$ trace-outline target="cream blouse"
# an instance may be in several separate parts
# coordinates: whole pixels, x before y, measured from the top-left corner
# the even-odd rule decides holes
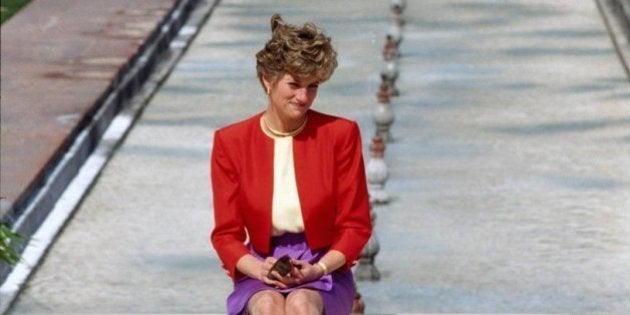
[[[293,136],[286,136],[282,137],[274,135],[266,129],[261,117],[261,127],[265,134],[274,140],[274,164],[272,210],[272,235],[276,236],[281,235],[287,232],[294,233],[299,233],[304,231],[304,226],[300,203],[295,176],[293,153]]]

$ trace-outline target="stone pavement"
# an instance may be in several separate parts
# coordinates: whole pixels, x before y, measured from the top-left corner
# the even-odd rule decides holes
[[[385,156],[391,175],[385,187],[394,200],[377,208],[376,232],[382,248],[375,261],[383,276],[379,282],[358,282],[369,314],[396,313],[628,313],[630,309],[630,233],[630,189],[630,86],[594,2],[505,1],[408,1],[400,62],[399,97],[391,100],[396,117],[392,130],[395,141],[387,145]],[[143,112],[14,304],[11,314],[56,313],[222,313],[231,286],[207,240],[212,221],[208,180],[208,155],[214,129],[263,109],[265,100],[255,76],[253,55],[268,38],[268,17],[275,12],[283,13],[289,22],[312,20],[324,26],[338,48],[340,65],[332,79],[323,85],[314,108],[358,120],[362,130],[366,149],[374,129],[373,120],[384,36],[389,23],[388,2],[364,1],[329,2],[298,1],[265,3],[236,0],[220,1],[186,53]]]
[[[34,233],[93,149],[114,115],[137,93],[164,54],[183,21],[187,19],[195,0],[144,0],[131,2],[122,0],[92,1],[61,0],[57,1],[35,0],[2,26],[2,61],[1,76],[2,104],[1,109],[0,220],[11,224],[13,229],[26,235]],[[0,283],[6,278],[6,265],[0,263]]]

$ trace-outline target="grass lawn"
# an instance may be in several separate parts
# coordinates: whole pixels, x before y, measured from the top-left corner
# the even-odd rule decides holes
[[[31,1],[29,0],[0,0],[0,24],[4,23],[7,20],[24,6]]]

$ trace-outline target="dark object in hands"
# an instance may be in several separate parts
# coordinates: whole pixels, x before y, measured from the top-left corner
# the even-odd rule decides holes
[[[273,280],[277,280],[275,276],[271,273],[275,270],[276,271],[283,277],[287,276],[290,272],[292,267],[291,260],[291,258],[287,255],[285,255],[281,257],[273,264],[267,276],[269,278]]]

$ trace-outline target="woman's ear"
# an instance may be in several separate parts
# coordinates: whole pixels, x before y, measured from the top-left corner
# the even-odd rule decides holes
[[[272,85],[268,78],[264,75],[261,76],[261,81],[262,81],[265,88],[266,94],[269,95],[271,90]]]

